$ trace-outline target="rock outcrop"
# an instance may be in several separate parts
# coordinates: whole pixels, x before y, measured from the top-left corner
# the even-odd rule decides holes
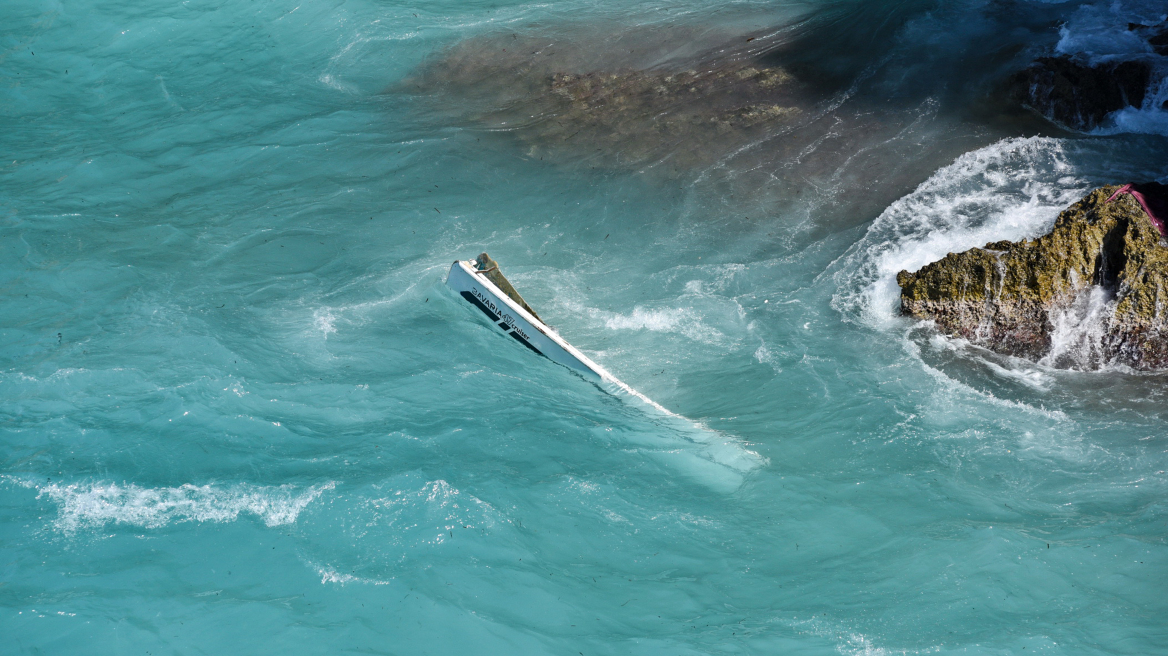
[[[1031,108],[1064,127],[1084,131],[1093,129],[1101,124],[1109,114],[1129,106],[1140,107],[1144,101],[1152,77],[1152,65],[1145,61],[1139,60],[1115,62],[1091,66],[1067,56],[1039,58],[1031,65],[1013,76],[1008,85],[1014,101]]]
[[[934,321],[940,331],[996,351],[1064,367],[1091,368],[1118,363],[1141,371],[1168,368],[1168,247],[1141,202],[1127,192],[1113,196],[1120,186],[1099,188],[1060,214],[1050,234],[1018,242],[998,241],[957,254],[952,253],[914,273],[902,271],[897,275],[903,314]],[[1152,183],[1134,187],[1158,204],[1168,197],[1168,186]]]

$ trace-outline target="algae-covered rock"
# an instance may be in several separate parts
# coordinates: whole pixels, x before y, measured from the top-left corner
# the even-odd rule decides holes
[[[1118,186],[1099,188],[1060,214],[1051,233],[1036,239],[1017,242],[998,241],[960,253],[952,253],[914,273],[902,271],[897,275],[903,314],[934,321],[938,330],[999,352],[1063,366],[1092,369],[1107,364],[1121,364],[1143,370],[1168,368],[1168,248],[1161,243],[1162,237],[1139,202],[1127,193],[1108,201]],[[1144,188],[1165,189],[1156,184]]]

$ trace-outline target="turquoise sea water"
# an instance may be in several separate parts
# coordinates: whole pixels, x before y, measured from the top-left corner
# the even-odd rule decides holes
[[[1168,654],[1167,377],[1112,370],[1086,372],[994,356],[896,316],[895,273],[984,242],[1043,234],[1059,211],[1095,185],[1168,176],[1168,139],[1154,134],[1072,135],[980,102],[995,75],[1026,53],[1061,42],[1054,22],[1083,15],[1073,4],[979,3],[439,2],[6,2],[0,5],[0,649],[2,654]],[[533,49],[572,72],[695,65],[726,55],[813,71],[798,125],[786,133],[667,146],[638,158],[592,146],[539,143],[539,106],[527,102]],[[501,335],[442,284],[451,261],[489,251],[542,316],[593,359],[683,420],[601,390]]]

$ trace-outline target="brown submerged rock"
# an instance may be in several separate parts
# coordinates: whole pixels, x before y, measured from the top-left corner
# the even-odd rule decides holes
[[[700,151],[714,140],[733,132],[743,135],[742,142],[760,133],[759,129],[789,123],[800,115],[802,109],[791,105],[786,95],[795,82],[791,74],[780,68],[759,68],[743,64],[726,64],[701,70],[663,71],[622,70],[581,74],[557,73],[550,78],[550,91],[557,100],[556,119],[543,124],[536,139],[543,143],[565,143],[576,138],[592,147],[602,146],[609,151],[622,153],[624,159],[636,162],[663,156],[662,145],[682,147],[673,156],[688,162],[710,160],[712,156],[703,157]]]
[[[441,102],[437,111],[448,112],[497,132],[508,132],[524,144],[527,157],[586,156],[608,165],[639,167],[666,161],[673,167],[706,167],[745,145],[798,124],[815,104],[806,85],[784,67],[760,63],[756,55],[726,47],[677,59],[662,53],[652,58],[625,56],[617,49],[607,56],[591,43],[506,35],[501,38],[470,39],[455,45],[425,65],[405,83],[418,93],[431,94]]]
[[[1033,240],[995,242],[941,259],[913,273],[902,271],[897,275],[903,314],[934,321],[940,331],[1005,354],[1039,360],[1049,355],[1060,330],[1067,331],[1067,317],[1082,309],[1091,293],[1102,300],[1101,311],[1086,318],[1096,324],[1075,329],[1089,336],[1084,346],[1092,353],[1053,365],[1095,368],[1104,364],[1122,364],[1141,370],[1168,368],[1168,248],[1161,243],[1162,236],[1137,200],[1126,194],[1107,200],[1119,187],[1110,185],[1096,190],[1060,214],[1051,233]],[[1141,187],[1161,193],[1168,188],[1152,184]]]

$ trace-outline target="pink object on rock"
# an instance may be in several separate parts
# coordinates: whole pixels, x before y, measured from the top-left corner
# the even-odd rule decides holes
[[[1130,183],[1122,186],[1113,193],[1106,201],[1110,202],[1122,194],[1126,193],[1132,195],[1143,208],[1162,236],[1168,236],[1165,232],[1165,224],[1168,220],[1168,185],[1152,182],[1139,184]]]

